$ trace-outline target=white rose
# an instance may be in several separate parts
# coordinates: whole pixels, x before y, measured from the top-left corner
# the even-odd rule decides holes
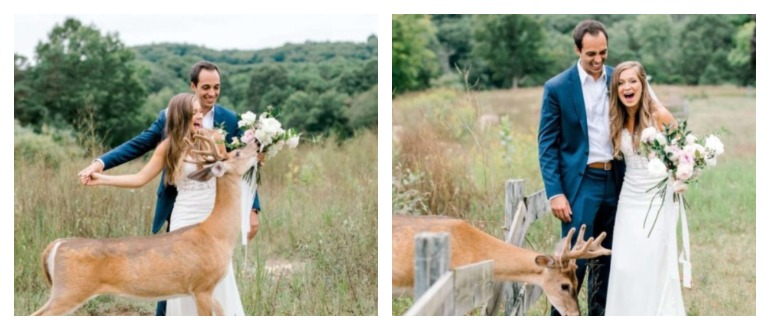
[[[721,155],[724,151],[724,146],[719,138],[713,135],[711,135],[706,138],[705,144],[705,148],[712,151],[717,155]]]
[[[667,141],[668,142],[664,134],[660,133],[656,133],[658,134],[655,134],[655,140],[662,146],[663,146],[667,145]]]
[[[686,191],[688,187],[688,185],[683,181],[677,180],[673,183],[672,187],[676,193],[682,193]]]
[[[289,139],[288,139],[287,143],[290,149],[291,148],[296,148],[299,142],[299,136],[295,136]]]
[[[650,175],[655,176],[662,176],[666,174],[667,173],[667,169],[665,165],[660,159],[656,158],[651,158],[648,164],[648,171]]]
[[[657,133],[657,130],[653,127],[648,127],[643,130],[641,134],[641,140],[648,143],[652,142],[653,139]]]
[[[705,162],[707,166],[716,166],[717,162],[716,157],[714,156],[706,158],[705,157]]]
[[[685,145],[683,152],[688,155],[689,159],[693,160],[697,159],[702,158],[705,156],[705,150],[702,145],[696,144]]]
[[[688,134],[686,137],[686,144],[694,144],[696,142],[697,138],[692,134]]]
[[[672,161],[677,161],[680,155],[681,151],[677,145],[669,145],[664,148],[664,150],[667,154],[668,158]]]
[[[240,116],[243,122],[247,125],[251,125],[255,122],[256,118],[256,114],[255,114],[250,111],[248,111]],[[240,123],[239,121],[239,125],[240,127]]]
[[[677,168],[676,174],[676,178],[683,181],[688,179],[692,177],[693,173],[693,165],[689,163],[684,163],[686,164],[680,164]]]

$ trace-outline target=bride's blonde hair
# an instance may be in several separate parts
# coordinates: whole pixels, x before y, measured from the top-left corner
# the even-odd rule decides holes
[[[634,150],[638,150],[641,130],[654,125],[653,116],[653,102],[649,90],[646,72],[641,64],[635,61],[628,61],[618,64],[615,68],[612,75],[610,86],[610,135],[613,146],[613,156],[617,159],[621,159],[622,155],[620,149],[622,130],[629,118],[627,108],[620,100],[620,96],[618,91],[620,74],[625,71],[634,68],[638,78],[642,84],[640,104],[639,109],[635,112],[634,132],[632,139],[632,143]]]
[[[190,93],[181,93],[174,96],[169,103],[166,112],[166,122],[165,133],[166,137],[169,141],[169,146],[165,159],[164,168],[166,172],[164,182],[167,185],[171,185],[178,180],[182,172],[183,160],[184,156],[189,152],[189,147],[184,138],[191,138],[192,133],[191,130],[193,119],[193,103],[195,99],[195,95]]]

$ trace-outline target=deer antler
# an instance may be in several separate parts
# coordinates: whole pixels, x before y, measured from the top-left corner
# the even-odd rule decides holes
[[[199,133],[194,136],[196,139],[200,139],[204,141],[206,149],[204,150],[199,149],[195,149],[194,143],[187,138],[184,138],[192,150],[192,153],[196,156],[194,160],[184,160],[187,162],[198,164],[209,164],[224,160],[226,158],[218,153],[218,149],[216,143],[212,138]]]
[[[583,224],[578,235],[576,244],[574,248],[570,248],[572,237],[575,231],[575,227],[570,230],[565,238],[562,251],[558,256],[563,261],[567,261],[571,259],[588,259],[611,254],[611,250],[605,248],[600,245],[606,236],[606,232],[602,232],[595,240],[592,236],[587,241],[583,239],[586,227]]]

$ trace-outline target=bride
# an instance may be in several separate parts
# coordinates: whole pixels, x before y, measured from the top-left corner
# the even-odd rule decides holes
[[[137,174],[123,175],[107,175],[99,173],[92,173],[89,185],[106,185],[120,187],[141,187],[165,169],[165,185],[176,185],[178,192],[171,216],[169,230],[173,231],[199,223],[209,215],[214,205],[216,189],[216,177],[206,182],[200,182],[188,179],[187,175],[197,170],[200,166],[184,161],[192,159],[192,149],[187,142],[197,133],[213,137],[215,141],[222,141],[223,137],[214,130],[200,129],[202,121],[201,105],[194,95],[189,93],[181,93],[172,98],[167,108],[166,137],[157,147],[150,161]],[[220,304],[225,315],[245,315],[231,264],[226,274],[214,290],[214,297]],[[169,298],[166,309],[166,315],[197,315],[196,305],[192,296]],[[242,221],[248,231],[248,219],[255,190],[250,188],[242,188],[242,200],[243,210]],[[220,154],[226,153],[224,143],[219,143]],[[201,150],[200,144],[194,147]],[[245,182],[242,186],[247,187]]]
[[[611,135],[614,157],[625,159],[626,169],[616,215],[607,301],[606,306],[606,315],[685,315],[677,261],[677,244],[676,231],[678,205],[674,204],[670,186],[664,199],[656,197],[657,189],[650,189],[666,178],[667,174],[660,176],[650,175],[647,169],[647,156],[640,154],[640,134],[643,129],[653,126],[662,129],[664,125],[676,124],[675,119],[665,108],[653,101],[646,79],[646,72],[639,62],[625,62],[618,65],[613,72],[611,83],[610,114]],[[655,226],[651,228],[661,204],[662,208]],[[647,222],[645,220],[651,201],[655,196]]]

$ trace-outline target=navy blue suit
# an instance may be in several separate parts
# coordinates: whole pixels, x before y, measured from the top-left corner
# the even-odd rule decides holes
[[[612,170],[606,171],[587,167],[589,148],[587,118],[581,83],[576,64],[569,69],[550,79],[545,83],[538,138],[540,166],[547,196],[551,197],[561,194],[565,195],[573,212],[571,223],[562,223],[562,238],[572,228],[578,229],[583,224],[587,225],[586,235],[597,236],[603,231],[608,234],[602,246],[611,248],[615,214],[619,194],[625,169],[624,161],[613,160]],[[588,286],[589,315],[603,315],[610,267],[610,256],[591,259],[591,268]],[[582,283],[586,270],[586,260],[578,260],[578,289]],[[611,77],[613,69],[605,65],[606,77]],[[577,238],[575,234],[572,242],[573,246]]]
[[[104,155],[100,158],[104,163],[104,171],[130,161],[139,157],[154,149],[165,137],[166,113],[165,109],[159,113],[158,118],[147,130]],[[152,229],[152,233],[157,233],[170,218],[177,193],[176,186],[165,186],[164,181],[165,171],[164,169],[157,192],[157,200]],[[235,113],[217,104],[214,108],[214,127],[223,127],[227,134],[226,141],[231,141],[232,137],[242,135],[238,125],[238,118]],[[158,304],[157,315],[165,315],[165,300]],[[260,210],[259,198],[257,193],[253,204],[254,209]]]

